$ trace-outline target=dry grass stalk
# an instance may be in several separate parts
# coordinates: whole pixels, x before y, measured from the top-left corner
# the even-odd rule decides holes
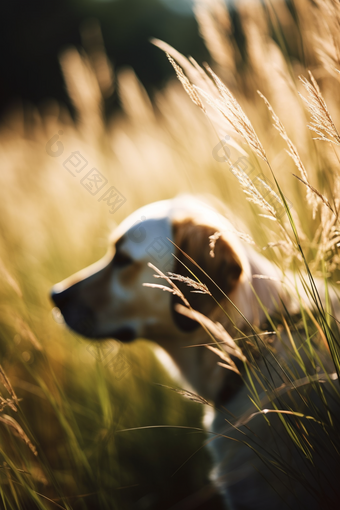
[[[125,112],[136,125],[144,124],[145,128],[154,121],[154,117],[152,105],[147,93],[132,69],[123,69],[118,74],[118,86],[120,101]]]
[[[244,193],[247,195],[247,200],[252,202],[257,205],[263,209],[268,213],[270,219],[276,220],[276,212],[273,206],[267,201],[265,199],[249,177],[243,170],[239,168],[236,165],[229,168],[238,180]],[[271,193],[272,191],[270,187]]]
[[[173,294],[179,295],[173,288],[167,287],[163,285],[158,284],[144,283],[143,282],[143,286],[151,288],[158,289],[168,292],[172,293]],[[156,276],[155,274],[154,276]]]
[[[30,342],[35,349],[39,351],[43,351],[42,346],[33,332],[29,326],[21,317],[17,316],[16,315],[16,320],[17,328],[21,336]]]
[[[209,66],[206,66],[207,70],[216,86],[220,95],[220,99],[215,99],[201,89],[198,89],[211,105],[221,112],[221,113],[232,126],[235,130],[248,144],[255,154],[267,163],[268,161],[265,151],[250,121],[233,95]]]
[[[268,26],[264,12],[264,10],[260,3],[251,5],[244,2],[242,6],[240,3],[240,13],[246,41],[247,56],[252,70],[252,81],[254,82],[261,83],[261,87],[265,87],[271,89],[271,82],[268,78],[270,70],[272,71],[268,62],[268,44],[269,40],[268,33]],[[256,7],[256,17],[254,17],[254,10]]]
[[[4,398],[0,396],[0,411],[1,413],[4,409],[4,408],[8,406],[9,407],[14,411],[15,411],[16,413],[17,409],[16,405],[17,401],[12,399],[4,399]]]
[[[320,200],[323,204],[329,208],[334,215],[336,215],[336,214],[331,206],[331,205],[326,197],[325,197],[309,183],[298,176],[294,174],[292,175],[295,177],[312,191]]]
[[[238,427],[243,426],[247,424],[255,417],[259,415],[266,415],[272,413],[284,415],[297,416],[295,417],[311,420],[319,424],[324,425],[324,422],[317,420],[315,417],[298,412],[285,410],[273,409],[265,409],[255,412],[248,416],[244,418],[243,417],[239,420],[237,422],[234,427]]]
[[[212,296],[207,286],[204,284],[200,282],[194,280],[188,277],[186,277],[182,275],[170,272],[166,273],[172,281],[179,281],[195,289],[195,290],[191,292],[197,293],[201,293],[204,294]]]
[[[340,65],[339,52],[339,48],[334,45],[334,40],[329,33],[328,35],[330,39],[326,39],[326,37],[323,33],[322,37],[315,35],[314,39],[316,48],[316,53],[318,56],[320,61],[326,70],[333,76],[338,79],[339,77],[339,69]]]
[[[243,241],[249,244],[254,245],[255,245],[255,243],[251,236],[243,232],[238,231],[234,229],[228,229],[227,231],[232,233],[236,235]],[[209,239],[210,255],[213,259],[215,256],[215,252],[214,254],[215,247],[217,240],[221,237],[222,233],[220,232],[215,232],[213,235],[209,236]]]
[[[205,344],[206,347],[212,350],[216,349],[219,353],[218,355],[225,361],[229,363],[231,362],[232,367],[236,369],[233,362],[228,354],[232,355],[245,362],[246,359],[241,350],[236,343],[221,324],[213,321],[204,315],[197,311],[192,309],[189,310],[181,305],[176,305],[176,311],[204,325],[216,338],[219,342],[221,349]]]
[[[152,269],[158,274],[154,275],[154,277],[158,278],[162,278],[166,280],[166,281],[170,286],[171,287],[167,287],[162,285],[146,283],[143,283],[143,286],[152,288],[156,288],[161,289],[161,290],[170,292],[173,294],[178,296],[183,302],[186,306],[190,307],[189,303],[183,294],[180,290],[173,282],[170,277],[165,275],[164,273],[151,263],[149,261],[148,266]]]
[[[257,136],[248,118],[244,113],[241,107],[229,90],[208,66],[208,70],[211,75],[222,100],[214,97],[200,88],[196,87],[203,96],[207,100],[209,104],[222,113],[238,134],[242,136],[256,154],[262,159],[268,163],[266,155],[262,145]],[[266,210],[272,219],[276,219],[276,214],[275,210],[262,196],[245,172],[234,166],[230,169],[240,182],[244,192],[248,195],[247,199],[255,203]],[[275,195],[281,204],[281,199],[275,193]],[[271,188],[269,192],[274,193]],[[191,98],[191,93],[187,91]]]
[[[6,374],[1,365],[0,366],[0,380],[3,385],[11,396],[13,400],[17,402],[19,400],[18,399],[10,382]]]
[[[340,57],[340,40],[339,36],[340,24],[340,7],[338,1],[334,0],[316,0],[316,8],[314,12],[316,27],[314,35],[314,40],[315,50],[321,62],[330,74],[339,79]]]
[[[103,124],[102,119],[102,94],[94,71],[87,56],[80,55],[76,49],[72,48],[63,52],[60,58],[60,62],[68,93],[79,115],[84,129],[92,133],[101,133]]]
[[[1,422],[10,427],[15,434],[24,441],[36,457],[38,454],[36,448],[32,443],[20,425],[11,416],[5,415],[1,415],[0,418],[0,422]]]
[[[312,244],[317,247],[317,251],[310,266],[315,270],[319,267],[321,261],[327,261],[327,266],[334,271],[338,266],[337,262],[339,258],[337,252],[337,248],[340,241],[340,235],[337,216],[328,208],[323,208],[321,212],[321,223],[315,234]]]
[[[314,195],[313,190],[316,189],[309,185],[307,172],[302,162],[297,150],[295,146],[292,142],[287,133],[285,128],[279,118],[274,111],[272,107],[266,97],[258,90],[258,93],[265,103],[272,116],[274,122],[273,126],[277,129],[281,136],[287,144],[288,148],[287,152],[300,172],[302,178],[302,182],[308,183],[307,188],[307,199],[308,203],[312,206],[313,210],[313,218],[315,218],[316,210],[317,212],[318,200],[319,194]]]
[[[185,72],[191,82],[196,84],[200,83],[203,88],[205,88],[206,80],[202,75],[202,70],[197,69],[199,68],[198,64],[194,64],[195,60],[191,58],[190,61],[183,55],[171,46],[165,42],[154,38],[151,42],[167,54],[169,54],[181,67]]]
[[[240,375],[242,374],[240,372],[233,361],[230,356],[223,351],[218,348],[214,347],[210,345],[207,345],[206,348],[208,349],[219,357],[223,360],[223,364],[222,362],[217,362],[217,364]]]
[[[219,95],[215,85],[207,75],[206,73],[193,57],[189,57],[189,59],[188,59],[192,66],[198,74],[199,78],[195,80],[195,85],[198,85],[204,90],[212,96],[217,98],[218,96]]]
[[[82,111],[84,107],[96,110],[101,101],[101,95],[96,78],[87,57],[81,56],[77,50],[72,48],[67,50],[61,55],[60,60],[69,95],[78,111]]]
[[[279,282],[282,281],[278,278],[266,275],[260,274],[253,274],[252,277],[254,279],[267,280]]]
[[[186,306],[176,305],[176,311],[198,322],[205,330],[210,332],[221,343],[218,343],[219,348],[212,347],[207,345],[205,346],[220,356],[226,364],[223,366],[239,374],[239,372],[234,362],[231,358],[230,355],[234,356],[243,361],[247,361],[241,350],[220,323],[215,323],[202,314],[192,309],[189,303],[178,287],[173,282],[170,276],[165,275],[164,273],[151,263],[147,265],[156,272],[155,278],[164,278],[170,285],[170,288],[162,285],[144,283],[143,286],[159,289],[170,292],[180,297],[183,302]]]
[[[3,385],[11,397],[6,399],[0,396],[0,412],[2,412],[5,407],[10,407],[13,411],[17,412],[17,405],[19,400],[6,374],[1,365],[0,366],[0,380]],[[37,455],[37,450],[19,424],[10,416],[1,413],[0,417],[0,421],[11,428],[14,433],[24,441],[29,447],[34,454]]]
[[[173,67],[180,82],[192,101],[206,114],[206,110],[201,99],[198,94],[194,86],[190,83],[189,79],[185,76],[182,69],[167,52],[166,54],[169,61]]]
[[[223,1],[219,0],[208,1],[200,0],[196,0],[194,10],[195,16],[198,23],[200,32],[210,53],[217,64],[219,64],[224,71],[235,73],[236,69],[235,60],[235,52],[231,41],[232,31],[232,27],[229,14]]]
[[[178,394],[183,396],[191,401],[212,407],[212,404],[205,399],[201,396],[191,391],[180,388],[176,388],[161,384],[157,385],[171,390],[177,393]]]
[[[180,298],[186,306],[184,306],[177,304],[175,307],[176,311],[198,322],[214,341],[215,336],[221,343],[216,342],[217,345],[216,352],[224,361],[223,367],[227,368],[238,373],[239,372],[234,362],[230,357],[228,353],[244,361],[247,361],[241,350],[236,344],[220,323],[215,323],[202,314],[192,309],[190,304],[177,286],[171,281],[171,276],[167,276],[150,262],[148,266],[156,271],[155,277],[165,279],[171,286],[170,288],[162,285],[144,283],[143,286],[160,289],[171,293],[180,297]],[[206,347],[215,352],[213,347],[204,344]],[[187,284],[189,279],[184,278],[180,280],[185,282]],[[207,292],[211,295],[209,291]]]
[[[93,71],[94,71],[102,94],[105,99],[111,96],[114,90],[114,74],[112,65],[106,53],[101,28],[98,20],[93,20],[86,21],[81,28],[81,34],[83,43],[89,57]]]
[[[232,230],[232,232],[238,236],[241,240],[251,245],[255,245],[255,243],[251,236],[250,235],[243,232],[238,231],[236,230]]]
[[[290,257],[294,256],[296,254],[296,250],[294,250],[292,243],[284,240],[280,240],[275,242],[270,242],[262,249],[265,250],[269,248],[271,249],[274,248],[278,248],[282,249],[283,252]]]
[[[340,136],[329,111],[316,81],[309,70],[310,83],[305,77],[300,76],[299,78],[308,93],[308,99],[301,94],[300,95],[307,107],[311,115],[312,121],[308,126],[308,128],[317,134],[316,140],[326,141],[340,146]]]

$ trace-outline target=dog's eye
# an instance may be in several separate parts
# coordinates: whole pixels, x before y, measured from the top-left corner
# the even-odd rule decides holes
[[[121,252],[117,252],[114,257],[113,261],[115,266],[122,267],[124,267],[133,263],[133,259],[128,255],[124,253]]]

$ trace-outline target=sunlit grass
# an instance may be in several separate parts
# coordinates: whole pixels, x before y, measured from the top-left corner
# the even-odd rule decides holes
[[[109,233],[128,214],[145,203],[173,196],[180,192],[205,193],[228,206],[228,217],[244,238],[251,236],[257,248],[284,271],[290,268],[305,272],[305,285],[314,307],[312,315],[301,300],[301,317],[267,318],[270,331],[288,340],[287,357],[294,362],[294,369],[286,370],[288,383],[305,398],[302,412],[288,398],[279,402],[269,401],[278,412],[276,417],[308,463],[312,454],[308,445],[308,434],[318,433],[318,425],[310,416],[331,426],[334,420],[327,392],[308,372],[316,364],[329,371],[329,363],[315,350],[315,343],[327,343],[333,359],[332,373],[340,370],[337,324],[321,304],[313,283],[315,276],[323,278],[326,286],[339,280],[339,141],[336,127],[339,123],[337,56],[338,33],[330,41],[325,29],[324,40],[311,42],[311,32],[319,33],[320,22],[334,30],[329,10],[315,19],[308,4],[300,0],[292,13],[280,2],[275,15],[273,6],[241,6],[240,11],[248,56],[245,64],[218,5],[199,12],[200,28],[215,61],[214,70],[229,87],[236,101],[218,84],[230,104],[220,104],[218,94],[209,99],[224,115],[224,119],[206,105],[208,115],[191,102],[175,79],[155,96],[153,106],[131,69],[124,71],[116,79],[123,112],[105,124],[102,117],[102,96],[96,75],[89,61],[72,49],[60,59],[68,91],[78,114],[75,122],[63,107],[52,103],[42,112],[32,109],[29,122],[20,108],[2,121],[0,136],[0,192],[1,364],[19,400],[16,412],[8,406],[0,410],[1,426],[0,465],[0,499],[3,508],[92,508],[129,509],[139,500],[141,508],[166,508],[207,484],[209,461],[201,447],[204,437],[195,430],[166,428],[118,432],[123,429],[162,425],[200,428],[201,407],[154,383],[174,384],[158,362],[149,344],[141,340],[130,346],[108,345],[101,353],[53,320],[48,294],[52,285],[103,256]],[[127,200],[114,215],[82,186],[78,175],[72,176],[62,164],[76,150],[88,161],[88,169],[96,167]],[[273,391],[275,385],[260,372],[255,357],[252,364],[246,364],[247,382],[256,413],[264,408],[263,392]],[[275,206],[261,202],[262,189],[256,176],[275,190],[286,213],[275,220]],[[231,147],[230,164],[215,160],[213,149],[228,132],[238,143]],[[208,79],[186,60],[177,60],[192,83],[204,88]],[[308,77],[304,64],[311,67],[331,116],[330,121],[313,81],[305,89],[298,76]],[[246,155],[252,188],[229,168]],[[272,126],[273,118],[257,92],[257,88],[265,95],[284,127],[286,138]],[[45,147],[55,134],[64,147],[60,156],[49,155]],[[109,362],[123,355],[121,378],[117,378]],[[319,132],[324,121],[323,141],[313,139],[314,133],[306,126],[314,121]],[[319,111],[303,105],[312,91],[319,102]],[[306,376],[313,395],[310,400],[298,386]],[[288,137],[294,145],[298,159],[286,153]],[[27,439],[8,423],[11,418],[17,421]],[[258,329],[251,331],[261,346],[264,341]],[[328,382],[337,396],[337,381],[331,378]],[[13,398],[5,387],[0,386],[3,398]],[[330,9],[339,17],[335,3],[326,2]],[[229,116],[234,123],[234,131],[224,120]],[[253,132],[242,115],[244,110],[250,120]],[[239,427],[250,417],[241,416]],[[332,447],[340,448],[332,435]]]

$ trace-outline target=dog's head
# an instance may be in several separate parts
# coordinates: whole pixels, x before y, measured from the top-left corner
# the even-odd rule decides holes
[[[242,248],[231,233],[224,218],[202,203],[188,199],[175,199],[151,204],[135,212],[124,221],[113,234],[108,253],[97,263],[54,286],[52,290],[52,299],[61,312],[68,326],[81,335],[91,338],[112,338],[124,341],[130,341],[136,338],[145,338],[158,341],[181,333],[188,335],[198,327],[197,323],[177,313],[175,307],[178,297],[164,291],[143,286],[144,282],[168,285],[164,280],[154,280],[154,270],[147,265],[152,263],[165,273],[169,271],[192,278],[195,273],[209,288],[219,302],[223,299],[223,294],[231,295],[241,280],[246,264]],[[176,282],[194,309],[206,314],[210,313],[217,304],[212,297],[196,293],[184,283]],[[210,256],[209,237],[217,231],[221,233],[214,248],[214,257]],[[203,272],[182,253],[189,256],[202,268]],[[218,289],[211,280],[218,284]]]

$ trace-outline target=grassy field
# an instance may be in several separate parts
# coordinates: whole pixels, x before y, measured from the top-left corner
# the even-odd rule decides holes
[[[174,74],[174,79],[150,101],[131,68],[114,77],[105,55],[84,55],[71,48],[61,56],[61,71],[78,116],[74,122],[63,106],[49,101],[39,112],[33,107],[18,108],[1,121],[0,134],[0,243],[1,398],[0,403],[0,507],[8,509],[166,509],[197,508],[195,500],[203,502],[209,496],[208,475],[210,461],[202,446],[206,435],[189,427],[201,427],[202,407],[156,384],[175,385],[159,362],[151,344],[142,339],[129,346],[108,342],[98,347],[66,330],[51,313],[50,286],[98,259],[105,253],[108,235],[120,221],[139,206],[184,192],[207,195],[222,211],[225,203],[228,217],[243,237],[250,236],[255,247],[284,270],[309,267],[312,274],[336,285],[339,281],[340,134],[339,81],[340,73],[339,7],[335,1],[327,0],[311,4],[306,0],[285,3],[241,4],[237,19],[244,35],[235,41],[229,16],[218,0],[205,4],[197,3],[196,13],[200,29],[214,62],[213,69],[237,99],[226,99],[201,70],[166,48],[183,68],[191,83],[180,77],[191,97],[198,103],[192,83],[205,90],[200,96],[206,111],[191,102]],[[106,188],[113,185],[127,201],[114,214],[82,185],[80,175],[70,173],[65,162],[75,151],[90,169],[94,167],[107,179]],[[104,122],[102,110],[104,91],[116,85],[123,112]],[[230,159],[235,167],[242,157],[255,190],[224,162],[222,138],[233,136]],[[275,178],[287,200],[290,216],[265,191],[267,185],[277,192]],[[325,335],[335,359],[339,359],[335,340],[312,322],[309,335]],[[257,90],[262,92],[281,121],[275,120]],[[119,430],[163,424],[170,427],[125,431]],[[238,102],[253,125],[254,133],[238,108]]]

